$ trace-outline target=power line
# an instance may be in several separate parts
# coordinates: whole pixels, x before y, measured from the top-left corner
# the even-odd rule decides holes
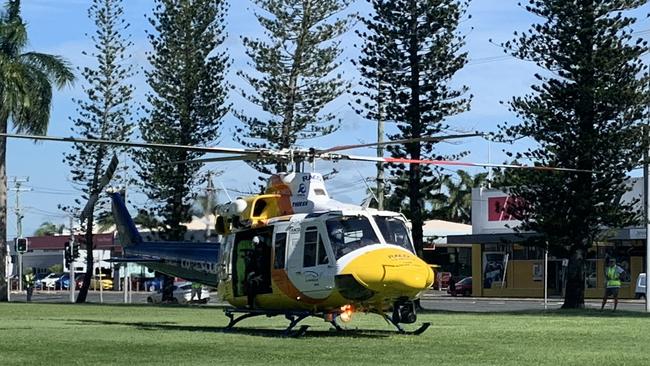
[[[505,61],[515,57],[508,55],[502,55],[496,56],[491,56],[479,58],[472,59],[468,60],[467,66],[481,65],[484,64],[496,62]],[[650,34],[650,28],[648,29],[644,29],[630,33],[630,35],[635,36],[641,36]]]

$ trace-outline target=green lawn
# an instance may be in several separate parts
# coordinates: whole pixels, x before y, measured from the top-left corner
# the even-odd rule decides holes
[[[311,326],[306,336],[298,339],[280,337],[280,331],[286,322],[281,318],[255,318],[243,321],[240,330],[233,333],[224,333],[221,328],[227,324],[223,311],[217,308],[43,304],[13,304],[0,304],[0,365],[27,365],[118,364],[132,366],[147,364],[167,365],[186,364],[198,365],[207,364],[287,364],[306,365],[331,364],[345,366],[349,364],[476,365],[650,365],[650,318],[642,314],[589,311],[567,312],[491,314],[439,313],[420,314],[419,321],[433,322],[432,327],[421,336],[398,335],[378,316],[357,314],[348,327],[366,329],[341,334],[330,330],[330,325],[314,318],[305,322]]]

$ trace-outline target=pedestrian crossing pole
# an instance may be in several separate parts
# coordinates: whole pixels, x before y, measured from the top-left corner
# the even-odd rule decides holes
[[[547,310],[548,308],[548,242],[546,242],[546,245],[544,257],[544,309]]]
[[[75,304],[75,289],[76,285],[74,268],[74,264],[75,260],[73,256],[74,256],[75,236],[74,234],[73,223],[74,218],[71,214],[69,218],[70,232],[70,244],[68,249],[69,251],[68,255],[70,259],[69,266],[69,280],[70,302]],[[61,282],[61,289],[63,289],[63,282]]]
[[[650,201],[649,197],[650,189],[650,146],[646,143],[650,142],[650,120],[648,124],[644,129],[645,131],[644,135],[645,139],[644,144],[645,157],[643,165],[644,187],[644,221],[646,229],[646,254],[645,258],[646,262],[645,268],[646,268],[645,305],[646,312],[650,313],[649,287],[650,271]],[[648,118],[650,118],[650,110],[649,114]]]

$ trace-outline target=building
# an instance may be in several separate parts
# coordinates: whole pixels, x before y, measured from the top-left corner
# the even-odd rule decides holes
[[[446,242],[450,245],[472,245],[473,296],[516,297],[542,297],[544,293],[544,249],[523,245],[523,243],[536,233],[516,233],[513,228],[519,226],[519,221],[508,215],[504,210],[513,199],[501,190],[477,188],[472,191],[472,231],[470,235],[449,235]],[[587,269],[585,298],[599,298],[603,296],[605,283],[604,267],[607,258],[614,257],[629,275],[623,282],[619,297],[624,298],[635,298],[635,284],[639,273],[645,272],[645,228],[619,228],[606,231],[607,238],[590,249],[587,255]],[[563,296],[568,259],[549,256],[548,261],[548,290],[550,296]],[[622,199],[630,201],[636,199],[643,203],[643,179],[634,178],[629,181],[632,188]]]
[[[458,277],[466,277],[472,275],[472,244],[451,244],[447,242],[447,237],[453,235],[468,235],[472,233],[472,226],[470,225],[440,220],[429,220],[424,223],[423,230],[424,241],[423,252],[423,258],[427,263],[439,265],[439,272],[449,272]]]
[[[138,288],[141,279],[154,277],[154,272],[141,265],[134,263],[123,265],[109,261],[112,257],[121,257],[123,252],[114,228],[105,233],[94,234],[93,241],[95,249],[93,251],[93,270],[94,274],[103,273],[113,278],[114,282],[123,277],[127,272],[131,278],[136,278],[134,288]],[[23,271],[30,269],[38,273],[49,273],[49,268],[55,265],[64,265],[64,251],[65,243],[70,241],[70,234],[66,235],[60,235],[33,237],[27,237],[28,243],[28,251],[22,255]],[[214,226],[215,220],[213,215],[209,219],[193,217],[192,221],[186,225],[187,229],[185,237],[186,241],[206,241],[206,236],[210,235],[207,241],[216,241],[216,236],[209,229],[209,225]],[[81,245],[78,257],[73,264],[76,273],[86,272],[86,253],[85,246]],[[13,276],[18,276],[18,256],[13,243],[9,243],[11,263],[7,272]],[[155,241],[156,237],[150,231],[145,229],[140,231],[145,240]],[[82,235],[75,235],[75,242],[79,243],[83,241]]]

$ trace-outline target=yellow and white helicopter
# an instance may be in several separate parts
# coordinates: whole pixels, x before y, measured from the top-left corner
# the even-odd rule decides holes
[[[216,287],[221,298],[233,306],[224,310],[230,321],[226,329],[232,329],[239,321],[256,316],[285,316],[290,322],[285,331],[289,334],[303,334],[308,327],[303,326],[294,332],[294,327],[306,317],[315,316],[329,322],[338,330],[342,329],[340,322],[348,322],[354,312],[376,313],[382,316],[401,333],[407,333],[401,324],[414,324],[417,318],[415,300],[435,282],[431,267],[415,254],[407,220],[400,213],[378,210],[339,202],[330,198],[321,173],[297,171],[271,175],[264,194],[242,197],[217,208],[217,232],[222,235],[221,244],[207,243],[145,242],[138,232],[119,193],[112,193],[113,211],[125,257],[119,261],[141,263],[159,272]],[[422,139],[394,141],[377,144],[350,145],[321,150],[311,149],[290,149],[281,151],[188,146],[40,136],[0,134],[6,137],[79,143],[106,144],[140,148],[180,149],[210,153],[229,154],[221,157],[194,160],[190,162],[207,162],[241,160],[270,160],[287,162],[299,168],[318,159],[335,161],[350,160],[386,163],[403,163],[576,171],[572,169],[436,160],[417,160],[347,155],[339,152],[360,147],[468,137],[477,134],[434,137]],[[430,326],[425,323],[411,333],[420,334]],[[108,172],[103,181],[107,183],[112,173]]]

